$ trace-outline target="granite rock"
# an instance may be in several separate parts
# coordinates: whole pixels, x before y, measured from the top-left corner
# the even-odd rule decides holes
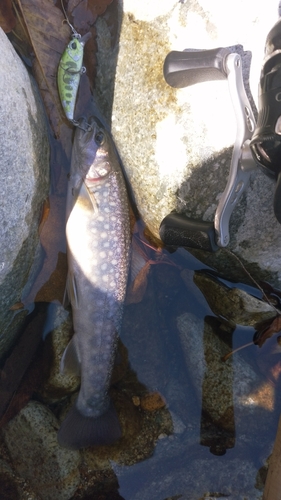
[[[55,498],[58,500],[68,500],[75,493],[80,481],[80,474],[78,469],[80,462],[80,456],[79,452],[66,450],[59,446],[57,440],[57,431],[59,427],[56,417],[46,407],[35,401],[30,401],[13,420],[9,422],[3,430],[4,440],[12,459],[14,468],[23,478],[27,479],[40,499],[45,500],[50,500]]]
[[[97,21],[98,62],[99,66],[96,88],[96,97],[102,111],[112,123],[112,132],[125,168],[140,213],[152,233],[159,238],[159,226],[164,216],[174,209],[194,218],[212,221],[220,197],[226,185],[232,150],[236,134],[236,121],[226,81],[205,82],[182,89],[174,89],[167,85],[163,76],[163,63],[167,54],[172,50],[197,49],[210,49],[218,47],[227,47],[241,54],[245,87],[254,111],[257,104],[259,78],[264,55],[264,47],[267,34],[278,19],[278,6],[274,0],[270,0],[266,7],[251,0],[246,4],[239,0],[231,9],[221,0],[215,0],[210,7],[208,0],[164,1],[152,5],[148,1],[126,0],[119,2],[119,16],[120,32],[119,43],[112,49],[110,43],[110,31],[102,18]],[[256,278],[268,279],[276,286],[280,285],[280,255],[281,231],[272,211],[274,184],[257,169],[246,192],[235,209],[230,221],[230,249],[236,253]],[[215,255],[202,251],[193,251],[201,260],[234,278],[242,274],[241,269],[224,250],[219,250]]]
[[[0,348],[0,356],[9,348],[15,337],[25,315],[21,313],[21,318],[14,318],[18,314],[9,308],[21,300],[22,293],[32,268],[35,273],[40,262],[39,239],[38,230],[43,202],[48,195],[49,181],[49,148],[48,135],[45,116],[38,89],[33,79],[16,53],[4,32],[0,29],[1,50],[0,61],[1,86],[0,91],[0,147],[1,169],[0,192],[1,199],[0,214],[1,223],[0,234],[0,290],[1,302],[0,327],[1,331]]]
[[[215,315],[222,318],[234,326],[237,324],[248,326],[253,326],[258,323],[276,317],[277,311],[270,304],[251,295],[245,291],[236,287],[231,288],[203,273],[195,273],[193,278],[194,282],[202,292],[211,309]],[[183,279],[190,273],[184,270],[181,274]]]

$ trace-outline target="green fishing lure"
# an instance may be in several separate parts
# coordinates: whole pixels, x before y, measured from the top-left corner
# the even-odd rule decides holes
[[[82,65],[83,60],[84,46],[87,40],[92,36],[88,33],[82,37],[79,35],[74,35],[63,53],[59,64],[57,78],[59,94],[63,108],[67,118],[71,121],[74,121],[74,112],[77,94],[80,81],[81,74],[85,72],[85,69]]]

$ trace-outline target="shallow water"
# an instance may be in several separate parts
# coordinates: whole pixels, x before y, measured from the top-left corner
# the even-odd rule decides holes
[[[166,266],[152,266],[147,293],[146,314],[134,337],[132,333],[128,316],[131,316],[133,325],[136,312],[125,311],[125,323],[122,334],[122,339],[129,351],[129,360],[139,379],[148,386],[150,390],[157,390],[166,398],[168,410],[172,413],[175,431],[172,435],[158,440],[152,457],[131,467],[113,467],[120,485],[119,492],[125,500],[143,498],[159,500],[170,498],[199,499],[212,492],[216,498],[261,498],[264,475],[258,473],[264,464],[274,440],[280,409],[278,397],[273,409],[268,411],[268,425],[265,429],[257,423],[256,427],[249,427],[239,424],[235,426],[235,431],[226,438],[223,430],[216,426],[212,426],[211,420],[201,412],[202,402],[197,398],[192,373],[187,368],[174,319],[185,310],[198,317],[198,323],[210,311],[202,296],[199,302],[196,298],[195,284],[188,290],[181,280],[179,273],[175,268],[165,269]],[[254,328],[238,326],[232,335],[233,349],[252,340]],[[169,256],[173,262],[191,270],[202,269],[202,265],[192,257],[186,260],[177,252]],[[244,353],[245,361],[256,369],[257,345],[246,348]],[[233,359],[233,387],[239,378],[234,354]],[[234,447],[224,449],[225,442],[234,442]],[[153,322],[154,328],[154,338],[152,332],[146,333]],[[248,408],[245,406],[245,421],[248,417]]]
[[[265,408],[251,407],[246,403],[244,415],[234,407],[234,422],[229,430],[215,422],[202,409],[206,395],[206,386],[201,395],[196,374],[188,365],[188,357],[177,327],[177,319],[186,313],[193,318],[198,326],[198,355],[206,358],[206,371],[214,369],[209,366],[204,348],[206,337],[205,322],[214,322],[220,336],[220,323],[213,314],[203,295],[193,282],[194,271],[208,269],[184,249],[171,253],[163,249],[167,263],[151,265],[146,290],[141,302],[125,306],[121,340],[128,350],[129,374],[114,385],[114,392],[127,395],[158,392],[166,403],[166,409],[144,410],[137,408],[140,419],[134,428],[129,406],[122,409],[128,422],[128,436],[112,451],[111,447],[100,452],[97,447],[93,453],[102,460],[91,466],[87,460],[89,477],[99,471],[98,477],[90,488],[86,479],[73,498],[122,498],[126,500],[151,500],[182,499],[198,500],[203,498],[260,499],[265,478],[264,466],[273,446],[281,406],[278,394],[279,384],[272,386],[272,394],[265,396]],[[232,390],[241,383],[241,361],[259,374],[255,390],[262,390],[263,383],[268,385],[267,371],[273,358],[264,356],[262,371],[257,361],[263,357],[263,350],[253,345],[239,352],[240,360],[237,365],[237,354],[232,355]],[[255,329],[239,325],[226,333],[230,339],[230,350],[252,341]],[[54,323],[53,317],[59,301],[49,302],[45,325],[41,332],[46,339]],[[188,287],[181,275],[183,268],[189,275]],[[248,286],[247,290],[259,297],[261,292]],[[112,476],[108,486],[104,478],[110,469]],[[49,279],[47,289],[57,286]],[[37,304],[32,317],[39,313]],[[149,257],[153,260],[154,253],[151,249]],[[224,283],[234,287],[226,278]],[[108,464],[104,472],[104,459]],[[31,397],[38,399],[36,392]]]

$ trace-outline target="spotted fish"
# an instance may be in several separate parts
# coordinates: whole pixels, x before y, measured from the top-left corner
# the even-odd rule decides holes
[[[87,33],[82,37],[79,35],[74,35],[63,53],[59,64],[57,77],[58,87],[61,103],[67,118],[72,122],[74,118],[74,112],[77,94],[81,75],[86,69],[82,67],[84,48],[85,44],[91,36],[91,33]]]
[[[128,275],[130,248],[129,207],[124,179],[116,151],[111,137],[95,118],[91,117],[88,124],[83,118],[75,132],[67,197],[66,230],[68,266],[67,291],[72,307],[74,335],[62,358],[60,369],[81,375],[81,386],[77,400],[63,422],[58,433],[58,441],[62,446],[73,449],[99,444],[110,444],[121,436],[120,426],[116,412],[108,394],[118,335],[120,329]]]

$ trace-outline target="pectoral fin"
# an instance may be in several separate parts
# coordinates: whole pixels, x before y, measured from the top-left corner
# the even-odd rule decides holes
[[[95,213],[98,213],[98,205],[95,197],[94,194],[88,186],[84,183],[83,184],[84,188],[87,190],[88,196],[90,200],[92,205],[92,209],[93,209]]]
[[[67,275],[66,286],[66,291],[64,297],[64,304],[68,304],[67,303],[69,300],[72,306],[73,307],[77,309],[79,308],[79,296],[74,274],[69,270]]]
[[[60,372],[64,374],[69,374],[77,376],[80,376],[81,372],[81,363],[78,346],[77,345],[77,339],[75,333],[74,335],[69,343],[66,348],[61,359],[60,366]]]
[[[94,195],[85,183],[83,181],[81,186],[79,186],[79,191],[78,193],[74,192],[74,196],[76,196],[76,202],[83,206],[83,209],[92,211],[97,212],[98,208],[96,200]]]

